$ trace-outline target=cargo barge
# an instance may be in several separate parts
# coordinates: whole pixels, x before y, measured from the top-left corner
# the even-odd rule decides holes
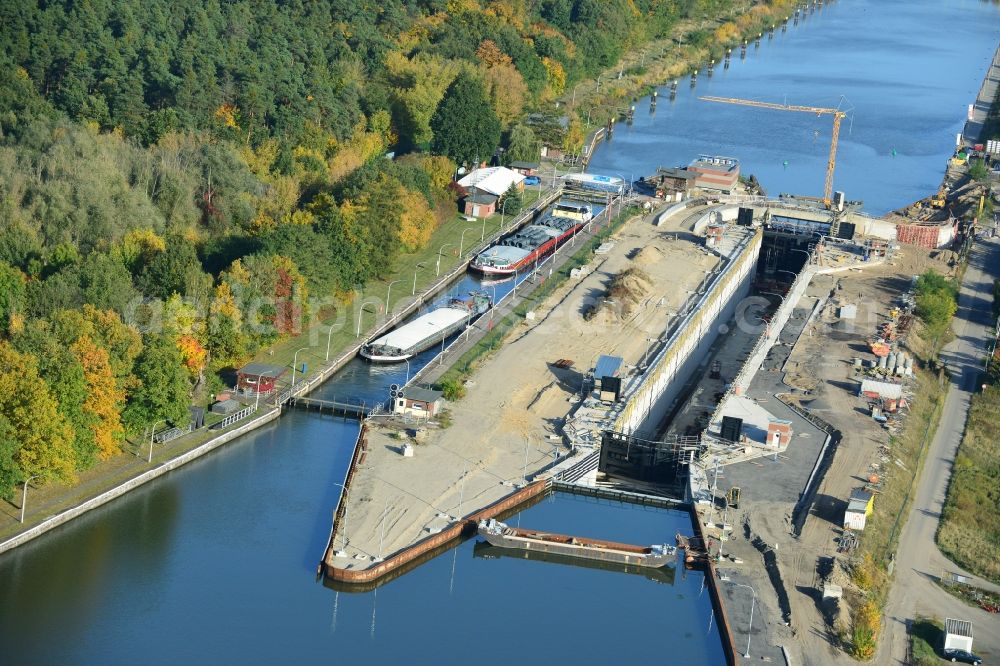
[[[470,292],[470,299],[451,298],[447,304],[436,308],[362,346],[359,353],[363,358],[376,363],[393,363],[405,361],[425,350],[463,328],[493,305],[486,292]]]
[[[477,533],[492,545],[502,548],[538,551],[546,553],[619,564],[655,568],[666,566],[675,561],[677,550],[675,546],[663,544],[644,547],[603,540],[577,537],[511,527],[494,519],[479,521]]]
[[[640,575],[651,581],[661,584],[673,585],[675,581],[675,567],[667,566],[656,568],[628,565],[622,565],[614,562],[586,559],[570,556],[533,550],[513,549],[496,546],[485,541],[479,541],[473,545],[473,556],[477,558],[488,559],[506,558],[535,561],[565,566],[570,566],[633,575]]]
[[[590,205],[561,202],[554,206],[548,214],[539,221],[526,225],[479,254],[470,264],[471,269],[488,276],[511,276],[557,248],[562,242],[571,237],[594,217]]]

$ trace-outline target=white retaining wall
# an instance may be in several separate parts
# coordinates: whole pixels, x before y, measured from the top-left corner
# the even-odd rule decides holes
[[[690,309],[687,319],[674,331],[667,343],[653,358],[648,369],[629,397],[612,428],[618,432],[632,432],[651,429],[656,426],[677,398],[686,380],[704,359],[706,353],[718,335],[720,326],[732,317],[739,303],[748,293],[753,280],[762,239],[762,232],[759,228],[737,252],[735,260],[728,263],[714,279],[707,290]]]

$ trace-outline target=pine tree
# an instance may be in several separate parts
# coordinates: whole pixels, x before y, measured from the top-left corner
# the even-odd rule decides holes
[[[486,96],[482,82],[465,72],[461,72],[448,88],[431,121],[431,128],[434,134],[432,149],[436,154],[446,155],[458,163],[473,163],[487,159],[492,156],[500,140],[501,125]]]

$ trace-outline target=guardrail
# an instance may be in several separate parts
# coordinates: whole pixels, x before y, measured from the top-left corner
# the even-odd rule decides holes
[[[550,255],[539,261],[531,271],[531,276],[536,277],[540,269],[553,262],[561,250],[569,245],[573,248],[577,237],[587,234],[594,235],[590,230],[591,225],[595,224],[599,227],[611,221],[611,211],[619,201],[613,200],[610,204],[567,241]],[[419,379],[434,366],[443,364],[445,357],[457,348],[466,340],[461,334],[410,377],[406,385],[412,384]],[[525,278],[519,283],[515,283],[515,287],[494,302],[490,314],[495,316],[497,307],[507,301],[517,297],[517,286],[526,282],[529,278]],[[507,313],[501,313],[501,317],[509,313],[516,306],[512,306]],[[468,325],[465,331],[469,331],[473,325]],[[621,200],[621,194],[617,199]]]
[[[239,411],[227,416],[221,421],[211,426],[211,429],[220,430],[225,428],[247,417],[256,412],[257,407],[251,405]]]

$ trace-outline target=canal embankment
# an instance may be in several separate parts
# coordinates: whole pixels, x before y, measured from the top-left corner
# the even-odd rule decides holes
[[[12,549],[115,499],[136,488],[161,476],[277,419],[290,399],[306,396],[327,381],[356,357],[364,341],[394,328],[439,296],[466,273],[469,263],[478,250],[488,246],[505,234],[535,218],[563,194],[560,186],[540,194],[533,204],[472,248],[459,263],[394,313],[386,313],[386,319],[379,323],[371,335],[353,344],[331,360],[321,361],[312,373],[291,385],[280,385],[276,391],[244,409],[246,416],[240,419],[232,418],[233,423],[200,428],[187,435],[165,442],[139,442],[134,459],[121,466],[124,472],[103,477],[95,475],[95,479],[85,487],[70,490],[71,498],[62,502],[54,511],[50,508],[43,518],[44,504],[37,510],[26,512],[24,524],[16,524],[7,530],[11,536],[0,543],[0,553]],[[377,404],[344,404],[340,408],[341,413],[366,414],[378,408]],[[155,464],[154,469],[138,470],[144,445],[150,447],[148,464]]]
[[[995,112],[994,105],[1000,103],[1000,46],[999,44],[987,69],[975,100],[970,104],[966,122],[959,140],[967,147],[970,147],[982,142],[991,111]]]
[[[192,449],[158,464],[154,467],[69,508],[28,527],[7,540],[0,542],[0,553],[8,551],[26,543],[90,511],[106,504],[141,486],[185,465],[254,430],[264,426],[279,418],[281,410],[277,407],[269,407],[259,412],[249,419],[227,431]]]

